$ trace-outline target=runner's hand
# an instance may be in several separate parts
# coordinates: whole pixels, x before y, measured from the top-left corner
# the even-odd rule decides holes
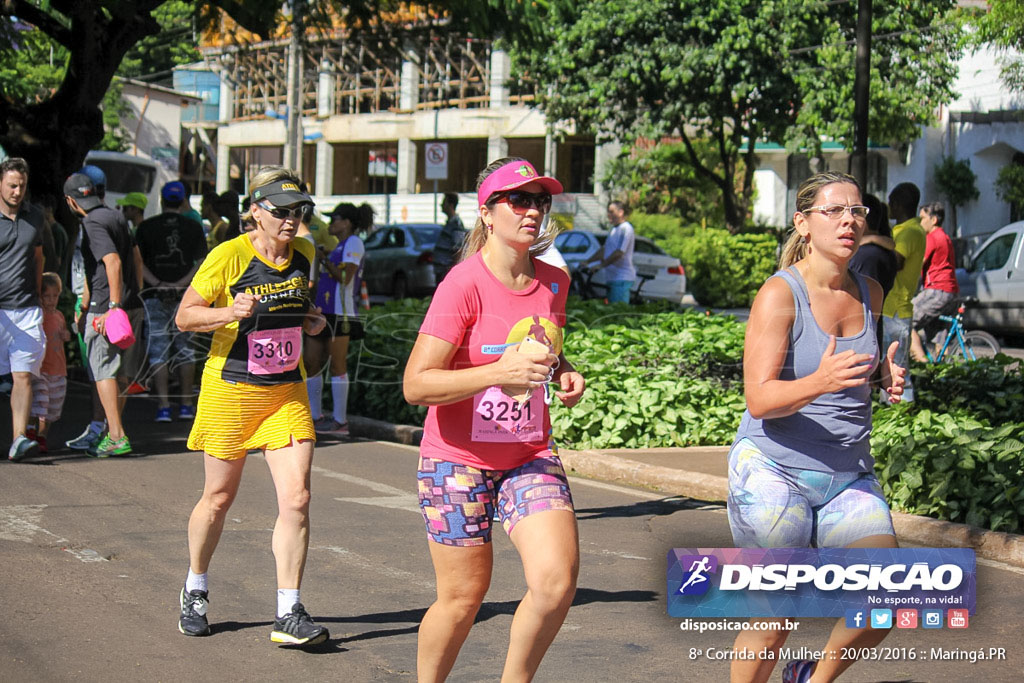
[[[585,381],[582,375],[574,370],[563,372],[559,378],[559,383],[562,391],[556,391],[555,396],[562,402],[565,407],[570,408],[577,404],[585,390]]]
[[[541,352],[519,352],[517,346],[512,346],[505,349],[498,363],[499,369],[503,378],[498,384],[505,389],[512,391],[512,395],[516,395],[528,389],[533,389],[546,381],[557,358],[554,354]]]
[[[830,335],[829,341],[816,372],[823,388],[823,393],[833,393],[845,389],[862,385],[868,381],[867,375],[870,370],[871,354],[857,354],[851,349],[836,354],[836,339],[835,335]]]
[[[902,396],[906,382],[906,369],[896,364],[895,359],[895,355],[900,342],[894,341],[887,350],[886,357],[882,360],[881,375],[882,388],[886,391],[889,396],[889,402],[894,404],[902,401]]]
[[[307,313],[303,323],[303,330],[307,335],[314,336],[320,333],[326,327],[326,318],[323,316],[319,307],[313,306]]]
[[[256,308],[260,297],[259,296],[241,292],[234,298],[232,306],[232,313],[235,320],[239,320],[250,317],[254,314]]]

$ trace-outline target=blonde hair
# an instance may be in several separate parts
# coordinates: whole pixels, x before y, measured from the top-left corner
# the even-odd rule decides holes
[[[62,292],[63,288],[62,282],[60,276],[54,272],[44,272],[41,277],[42,281],[42,289],[44,290],[48,288],[56,288],[58,295]]]
[[[863,191],[859,182],[851,175],[837,171],[826,171],[812,176],[803,182],[797,190],[796,203],[796,213],[802,213],[814,206],[820,191],[826,186],[838,183],[845,183],[854,185],[863,197]],[[780,252],[779,269],[785,269],[803,259],[807,256],[807,241],[794,227]]]
[[[467,236],[459,258],[460,261],[464,261],[482,249],[487,239],[489,232],[478,212],[477,218],[473,228]],[[546,223],[546,229],[538,235],[529,251],[531,256],[536,256],[547,250],[552,244],[558,233],[558,226],[556,222],[549,219]],[[482,170],[478,176],[475,189],[479,190],[480,187],[487,178],[498,169],[508,164],[527,160],[521,157],[504,157],[491,162]],[[496,203],[489,198],[485,205],[491,210]]]
[[[264,166],[259,169],[250,179],[249,183],[250,193],[254,190],[278,181],[285,180],[293,180],[297,186],[302,182],[294,172],[282,166]],[[248,207],[240,216],[240,223],[242,224],[251,221],[255,224],[252,214],[253,207],[257,202],[250,200]]]

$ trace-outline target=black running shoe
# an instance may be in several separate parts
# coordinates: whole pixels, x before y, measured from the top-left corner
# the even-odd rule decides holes
[[[206,614],[209,604],[207,591],[194,590],[187,592],[183,587],[180,594],[180,616],[178,626],[180,632],[188,636],[206,636],[210,634],[210,630]]]
[[[315,624],[301,603],[294,603],[291,612],[275,621],[271,637],[272,642],[293,645],[314,645],[326,641],[329,636],[327,629]]]

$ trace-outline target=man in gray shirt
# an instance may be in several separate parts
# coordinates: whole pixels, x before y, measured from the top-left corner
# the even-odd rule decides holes
[[[39,445],[25,435],[32,402],[31,378],[38,375],[45,351],[40,295],[43,266],[43,251],[40,227],[29,220],[32,216],[25,201],[29,172],[27,163],[22,158],[8,158],[0,164],[0,268],[5,275],[0,280],[0,374],[12,373],[11,404],[13,441],[8,454],[9,460],[16,461],[38,453]]]

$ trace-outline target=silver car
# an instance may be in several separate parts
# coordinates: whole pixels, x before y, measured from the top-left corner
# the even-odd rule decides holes
[[[379,226],[365,241],[366,253],[363,278],[371,295],[387,295],[397,299],[409,296],[430,295],[437,286],[432,253],[442,226],[434,224],[398,224]]]
[[[636,234],[634,247],[633,262],[638,274],[653,278],[644,282],[640,293],[643,299],[666,299],[679,304],[686,292],[686,279],[683,267],[678,259],[669,255],[648,238]],[[555,245],[565,260],[572,273],[576,270],[601,249],[609,233],[602,231],[568,230],[559,234],[555,240]],[[607,290],[605,274],[599,270],[590,282],[599,293]],[[634,291],[641,286],[639,277],[633,287]]]
[[[1024,335],[1024,221],[1010,224],[993,233],[980,247],[970,259],[967,269],[958,271],[958,278],[962,297],[973,297],[978,301],[966,307],[965,321],[968,327],[976,327],[1003,334]]]

